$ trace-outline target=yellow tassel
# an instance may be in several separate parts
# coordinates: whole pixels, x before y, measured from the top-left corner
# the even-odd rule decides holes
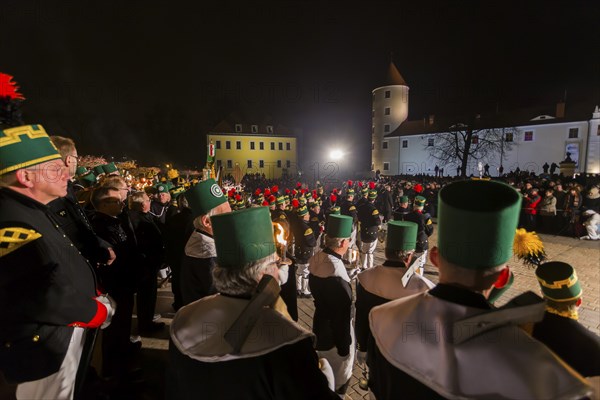
[[[546,259],[543,243],[539,237],[535,232],[528,232],[522,228],[516,230],[516,232],[513,243],[513,253],[527,264],[532,266],[536,266]]]

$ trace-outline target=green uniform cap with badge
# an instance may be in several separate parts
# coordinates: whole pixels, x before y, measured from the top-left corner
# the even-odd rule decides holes
[[[377,191],[375,190],[369,190],[368,194],[368,198],[372,200],[372,199],[376,199],[377,197]]]
[[[155,185],[155,189],[157,190],[157,193],[169,193],[169,189],[167,185],[163,183],[159,183],[161,184]]]
[[[105,173],[103,166],[104,165],[98,165],[94,167],[93,166],[93,171],[96,176],[98,176]]]
[[[227,198],[223,193],[221,189],[214,179],[211,178],[201,182],[191,188],[185,192],[185,196],[188,202],[189,206],[192,210],[194,217],[208,214],[213,209],[221,204],[227,202]]]
[[[114,172],[118,172],[118,169],[114,162],[112,162],[102,166],[104,173],[109,174],[113,173]]]
[[[543,294],[547,298],[556,302],[565,302],[575,300],[582,296],[582,290],[576,272],[572,266],[563,262],[554,261],[542,264],[537,268],[535,272]]]
[[[94,183],[96,182],[96,175],[90,170],[79,176],[78,177],[79,180],[87,182]]]
[[[353,218],[349,216],[343,215],[329,214],[327,222],[327,230],[326,232],[329,237],[336,238],[350,238],[352,231]]]
[[[213,216],[211,220],[217,255],[217,264],[223,268],[240,268],[246,264],[253,262],[274,254],[276,250],[273,231],[273,226],[268,208],[264,207],[254,207],[232,212]]]
[[[277,205],[282,204],[284,204],[285,200],[285,197],[282,195],[276,197],[276,203]]]
[[[84,174],[88,171],[86,167],[80,166],[79,165],[76,169],[76,176],[80,176]]]
[[[308,207],[307,209],[306,205],[301,205],[296,211],[296,212],[299,217],[303,217],[304,215],[308,214]]]
[[[400,199],[400,203],[408,203],[409,201],[409,200],[408,196],[401,196]]]
[[[339,206],[334,206],[330,208],[330,215],[340,215],[341,213],[341,207]]]
[[[0,130],[0,175],[49,161],[62,158],[56,148],[50,140],[42,125],[25,125],[23,126]]]
[[[424,207],[426,200],[426,198],[422,196],[416,196],[414,200],[414,206],[419,207]]]
[[[446,186],[439,192],[438,223],[438,244],[440,255],[450,263],[469,269],[486,269],[506,263],[513,256],[513,241],[518,223],[522,199],[516,190],[505,184],[492,181],[459,181]]]
[[[407,221],[398,221],[394,220],[387,223],[387,235],[385,247],[386,250],[399,251],[408,251],[415,250],[416,246],[418,226],[416,223]]]

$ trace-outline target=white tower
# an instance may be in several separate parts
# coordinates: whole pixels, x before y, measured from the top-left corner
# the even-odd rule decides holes
[[[393,144],[389,141],[383,140],[387,134],[391,133],[407,119],[408,113],[408,96],[409,88],[393,62],[390,62],[386,83],[386,85],[377,88],[372,91],[372,160],[371,166],[373,171],[380,170],[382,174],[397,174],[397,166],[398,144],[396,139]],[[389,162],[389,169],[384,171],[384,162]]]
[[[589,124],[588,138],[587,149],[586,172],[596,174],[600,173],[600,108],[596,106]]]

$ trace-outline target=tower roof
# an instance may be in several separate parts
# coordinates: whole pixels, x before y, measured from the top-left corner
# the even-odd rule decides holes
[[[395,85],[402,85],[407,86],[407,84],[402,76],[393,62],[390,62],[387,75],[386,86]]]

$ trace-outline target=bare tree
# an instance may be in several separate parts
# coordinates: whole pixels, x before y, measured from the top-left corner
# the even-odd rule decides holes
[[[469,123],[455,123],[450,126],[447,131],[434,134],[434,145],[425,144],[431,158],[436,160],[443,165],[456,164],[460,165],[460,175],[466,177],[468,162],[499,157],[501,165],[516,143],[515,139],[518,135],[518,130],[513,127],[505,127],[495,128],[483,127],[478,115]]]

